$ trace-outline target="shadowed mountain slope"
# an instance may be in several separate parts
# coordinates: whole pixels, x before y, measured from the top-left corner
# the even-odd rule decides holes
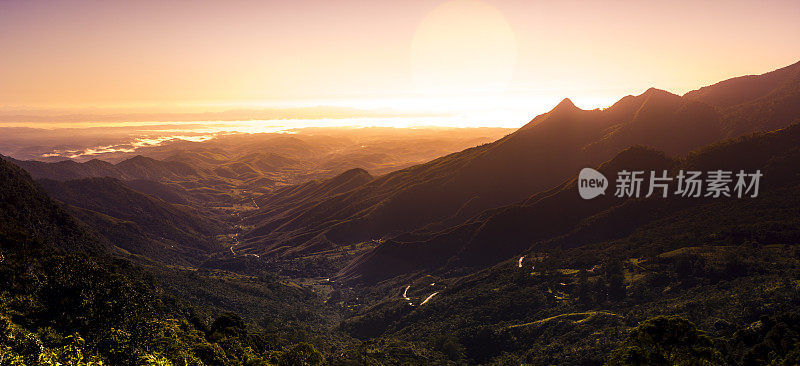
[[[67,250],[83,250],[93,252],[104,251],[109,245],[91,232],[81,223],[76,220],[49,198],[45,192],[37,185],[25,171],[4,158],[0,158],[0,228],[3,233],[20,232],[52,248]]]
[[[270,206],[281,205],[287,203],[295,204],[299,202],[317,200],[329,196],[349,191],[362,185],[374,179],[368,172],[359,168],[355,168],[347,171],[335,177],[323,180],[310,181],[306,183],[298,185],[285,187],[278,189],[270,194],[259,197],[257,201],[260,205],[266,205]]]
[[[652,87],[641,95],[625,97],[605,110],[580,110],[567,98],[549,112],[537,117],[517,131],[495,142],[448,155],[429,162],[381,176],[350,191],[322,197],[317,194],[310,198],[299,196],[286,197],[277,207],[281,207],[280,214],[267,201],[247,222],[256,227],[244,236],[249,251],[256,253],[306,252],[327,246],[386,238],[413,231],[434,232],[459,223],[485,210],[513,203],[556,186],[582,167],[596,165],[611,158],[624,149],[636,145],[651,147],[675,156],[723,139],[737,129],[732,107],[708,104],[705,99],[715,103],[719,98],[704,97],[718,92],[689,93],[684,98]],[[787,90],[799,86],[795,79],[797,64],[783,71],[750,77],[770,89],[776,85]],[[763,92],[738,96],[737,103],[776,103],[788,109],[794,97],[764,99]],[[793,120],[774,114],[763,124],[757,125],[751,130],[760,131],[789,125]],[[737,83],[723,82],[712,88],[718,90],[739,87]]]
[[[747,133],[782,128],[800,119],[800,62],[765,74],[744,76],[731,79],[687,93],[683,99],[700,101],[715,107],[722,113],[726,122],[724,127],[727,137],[733,137]]]
[[[730,79],[686,93],[684,97],[688,99],[700,101],[719,108],[727,108],[746,103],[759,99],[772,93],[779,89],[790,88],[792,84],[797,82],[798,73],[800,73],[800,62],[799,62],[774,71],[759,75],[750,75],[738,77]]]
[[[190,200],[190,193],[185,189],[179,185],[174,183],[164,183],[141,179],[122,182],[133,189],[146,194],[170,203],[179,204],[187,204]]]
[[[613,126],[606,131],[606,135],[586,147],[587,152],[607,156],[635,144],[652,147],[671,155],[677,155],[718,140],[722,137],[721,115],[711,106],[700,102],[690,101],[665,91],[651,88],[640,96],[623,98],[611,108],[623,110],[636,109],[631,119]]]
[[[75,215],[93,226],[117,245],[130,252],[163,259],[167,253],[178,253],[189,255],[221,249],[215,241],[213,237],[225,230],[219,222],[196,215],[186,207],[171,204],[132,189],[115,178],[89,178],[80,180],[58,181],[45,179],[38,182],[52,197],[65,203]]]
[[[589,201],[581,199],[577,191],[577,179],[573,178],[552,190],[535,195],[517,204],[485,212],[466,223],[427,237],[409,235],[390,240],[350,263],[339,275],[343,280],[377,282],[397,275],[425,271],[434,271],[442,267],[458,268],[488,266],[523,252],[537,243],[552,246],[572,247],[624,237],[640,226],[696,206],[719,205],[721,201],[737,199],[675,198],[664,199],[658,198],[624,199],[613,197],[613,183],[604,195]],[[800,125],[794,125],[778,131],[757,134],[704,147],[680,161],[672,161],[656,151],[640,148],[629,148],[598,168],[612,183],[617,172],[625,169],[651,171],[671,170],[673,178],[679,169],[708,171],[719,169],[735,171],[742,169],[750,173],[760,168],[764,175],[761,184],[761,193],[784,189],[800,181]],[[643,196],[648,190],[646,180],[642,187]]]

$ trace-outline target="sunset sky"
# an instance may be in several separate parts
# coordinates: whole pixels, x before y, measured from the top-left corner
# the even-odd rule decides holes
[[[637,94],[652,86],[681,93],[734,76],[765,72],[800,61],[800,1],[497,1],[493,0],[417,1],[52,1],[3,0],[0,4],[0,106],[5,111],[95,108],[106,110],[177,112],[291,106],[327,105],[415,112],[509,112],[508,120],[475,122],[488,125],[519,125],[525,122],[516,113],[533,117],[568,96],[582,108],[604,107],[626,94]]]

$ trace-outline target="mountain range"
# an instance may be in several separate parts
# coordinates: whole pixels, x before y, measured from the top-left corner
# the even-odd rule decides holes
[[[517,131],[497,141],[445,156],[425,163],[377,177],[349,191],[328,195],[309,194],[302,197],[305,203],[282,201],[289,209],[270,213],[269,207],[251,214],[256,219],[246,220],[254,229],[244,234],[244,250],[254,253],[264,253],[305,250],[306,245],[311,252],[320,248],[391,237],[411,232],[436,232],[445,230],[487,210],[519,202],[562,183],[582,167],[593,166],[610,159],[622,150],[635,145],[645,146],[664,152],[671,157],[678,157],[698,148],[730,137],[739,132],[767,131],[787,126],[797,121],[798,113],[790,113],[800,102],[797,79],[800,74],[800,63],[764,75],[745,77],[745,82],[727,81],[680,96],[656,89],[650,89],[638,96],[627,96],[607,109],[580,110],[567,98],[549,112],[535,118]],[[742,107],[764,103],[780,113],[765,114]],[[736,126],[742,118],[754,121],[746,131]],[[310,204],[307,197],[318,197]],[[721,95],[732,95],[728,100]]]
[[[731,79],[681,95],[653,88],[623,98],[606,109],[582,110],[566,99],[512,133],[488,140],[485,131],[471,131],[462,138],[445,138],[449,132],[399,132],[395,139],[385,130],[220,136],[210,141],[157,148],[112,163],[103,160],[44,162],[0,157],[0,283],[0,322],[38,340],[39,348],[13,343],[13,353],[61,347],[71,332],[90,336],[90,354],[135,365],[125,354],[164,357],[175,363],[193,358],[209,364],[281,363],[295,346],[302,355],[325,354],[331,364],[599,364],[639,358],[643,352],[662,352],[671,339],[633,337],[637,334],[678,334],[677,357],[703,358],[712,364],[790,364],[800,356],[796,315],[800,307],[800,168],[800,62],[769,73]],[[682,171],[761,172],[759,195],[747,197],[618,197],[612,183],[621,171],[678,173]],[[590,166],[610,180],[605,194],[587,201],[578,194],[579,171]],[[103,307],[139,309],[132,323],[102,312]],[[148,346],[133,346],[136,333]],[[33,258],[37,265],[26,270],[25,263]],[[0,345],[12,342],[1,332]],[[435,140],[445,147],[425,148]],[[79,287],[81,275],[92,280]]]

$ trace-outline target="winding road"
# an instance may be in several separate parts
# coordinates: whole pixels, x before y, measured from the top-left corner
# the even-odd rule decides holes
[[[436,295],[440,292],[437,291],[428,296],[420,305],[423,305],[429,301]]]
[[[410,301],[412,300],[407,294],[411,286],[412,285],[407,285],[409,286],[406,286],[403,292],[402,296],[405,301],[408,301],[409,306],[414,306],[414,304]],[[432,299],[435,295],[439,294],[439,291],[436,291],[423,300],[419,305],[423,305]],[[429,285],[434,286],[435,284],[434,282]]]

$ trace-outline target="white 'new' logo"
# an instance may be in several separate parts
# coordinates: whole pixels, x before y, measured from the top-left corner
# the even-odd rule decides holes
[[[591,168],[583,168],[580,172],[578,180],[578,188],[580,196],[584,199],[591,199],[604,194],[606,189],[608,186],[608,181],[604,175],[597,171]]]

